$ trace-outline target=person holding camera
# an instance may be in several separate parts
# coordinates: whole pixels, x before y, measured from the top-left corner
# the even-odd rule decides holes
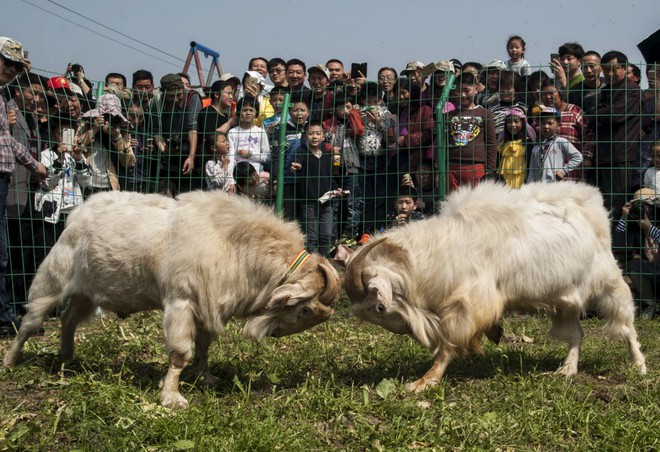
[[[652,224],[656,219],[656,205],[659,201],[652,189],[643,188],[635,192],[632,200],[624,204],[621,210],[621,216],[617,225],[614,230],[613,243],[615,247],[624,247],[632,251],[626,266],[627,273],[632,282],[632,286],[639,296],[640,304],[640,318],[647,320],[652,320],[658,312],[657,296],[660,295],[658,291],[660,287],[660,258],[659,254],[660,234],[660,229]],[[634,222],[638,227],[629,227],[629,222]]]
[[[41,184],[35,194],[35,208],[38,212],[42,212],[44,224],[41,229],[43,232],[42,237],[37,237],[37,241],[44,240],[41,244],[47,250],[54,245],[64,229],[66,217],[72,210],[83,202],[83,189],[89,186],[91,182],[91,174],[80,146],[65,143],[62,132],[67,129],[57,121],[49,121],[53,142],[51,146],[41,152],[40,159],[48,171],[48,176]]]
[[[122,113],[120,100],[115,94],[105,94],[99,97],[96,108],[89,111],[83,115],[84,122],[75,138],[75,145],[82,146],[89,163],[92,177],[90,187],[92,193],[100,191],[121,190],[120,179],[125,183],[128,174],[128,170],[134,166],[136,159],[133,151],[134,141],[130,139],[128,132],[128,121]]]
[[[69,63],[67,66],[67,73],[65,74],[70,81],[73,90],[85,100],[81,102],[84,111],[88,111],[93,105],[94,100],[93,89],[93,84],[85,75],[83,66],[77,63]]]

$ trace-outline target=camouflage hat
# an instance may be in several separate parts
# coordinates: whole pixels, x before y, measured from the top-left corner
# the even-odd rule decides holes
[[[325,66],[321,64],[318,64],[308,69],[308,73],[311,75],[312,72],[319,72],[326,76],[329,80],[329,75],[330,77],[329,71],[326,66]]]
[[[0,54],[5,58],[11,61],[20,63],[24,64],[24,55],[23,48],[22,44],[9,37],[0,37]]]

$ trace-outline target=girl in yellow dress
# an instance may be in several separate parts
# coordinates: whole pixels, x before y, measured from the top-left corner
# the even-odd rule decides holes
[[[527,129],[527,119],[525,113],[521,109],[514,107],[505,113],[505,126],[500,143],[498,145],[498,151],[500,158],[498,173],[507,185],[513,188],[520,188],[524,182],[527,170],[527,165],[526,161],[528,141],[529,139]]]

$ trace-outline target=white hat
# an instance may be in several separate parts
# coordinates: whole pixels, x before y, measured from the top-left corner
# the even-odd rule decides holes
[[[242,83],[241,82],[239,78],[233,74],[229,72],[225,73],[223,73],[219,80],[222,81],[234,81],[238,84]]]
[[[501,69],[506,69],[506,65],[503,61],[499,60],[493,60],[483,67],[486,69],[498,69],[503,70]]]

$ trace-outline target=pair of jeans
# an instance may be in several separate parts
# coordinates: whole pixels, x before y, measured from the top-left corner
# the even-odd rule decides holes
[[[639,297],[641,309],[647,306],[657,306],[658,289],[660,288],[660,266],[658,263],[650,262],[641,258],[634,258],[627,263],[627,270],[633,286]]]
[[[387,214],[386,213],[388,176],[387,173],[387,156],[360,156],[359,182],[364,206],[362,219],[363,223],[363,232],[372,234],[379,231],[381,227],[385,227]]]
[[[332,239],[333,219],[333,210],[330,202],[322,204],[317,201],[303,203],[301,207],[302,224],[306,237],[306,250],[311,253],[316,251],[323,256],[328,256]]]
[[[6,220],[6,205],[9,183],[9,176],[6,174],[1,174],[0,181],[0,326],[7,326],[11,324],[18,324],[11,302],[9,294],[6,288],[6,276],[8,261],[8,250]]]
[[[338,185],[344,190],[349,191],[349,194],[343,196],[332,200],[335,215],[333,232],[335,237],[343,236],[353,238],[357,238],[360,232],[363,207],[363,199],[358,174],[344,174],[344,175],[336,177]],[[346,212],[346,223],[342,222],[344,209]]]

